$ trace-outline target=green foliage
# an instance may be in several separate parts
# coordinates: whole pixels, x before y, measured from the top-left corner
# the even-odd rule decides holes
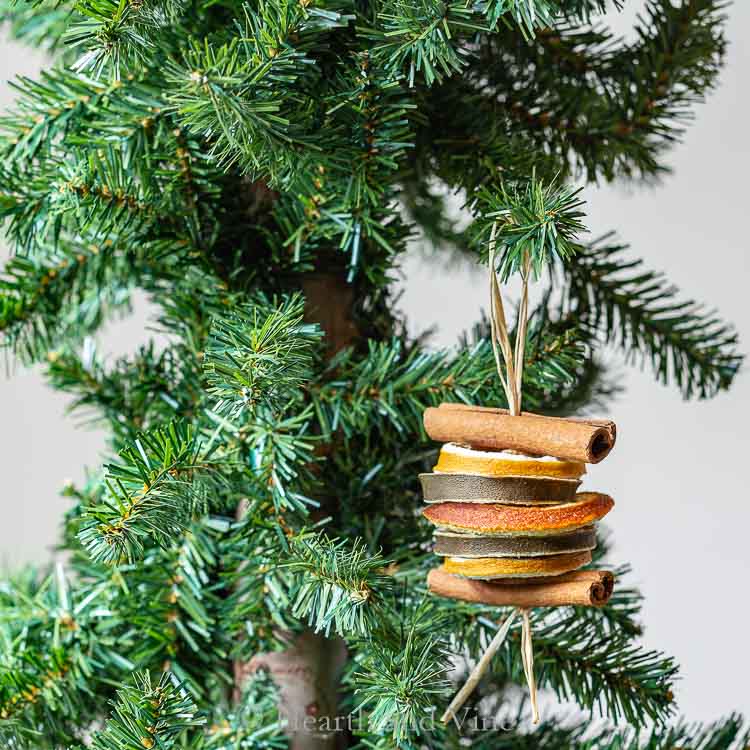
[[[55,68],[43,72],[37,81],[24,76],[11,83],[18,95],[14,110],[4,115],[1,122],[7,141],[7,151],[12,161],[25,163],[35,156],[40,156],[50,149],[54,137],[69,126],[73,129],[80,125],[81,116],[106,103],[108,97],[118,89],[117,85],[109,85],[84,76],[75,76],[63,68]]]
[[[62,39],[70,19],[71,9],[68,3],[57,0],[38,0],[32,3],[20,3],[13,0],[4,0],[0,5],[0,20],[7,29],[11,38],[22,41],[32,47],[52,52],[58,52],[63,44]]]
[[[126,236],[141,235],[156,221],[165,220],[175,207],[170,200],[173,194],[159,175],[149,183],[133,175],[119,150],[108,148],[104,150],[70,151],[65,158],[51,165],[43,180],[31,178],[24,168],[14,165],[3,171],[4,189],[12,194],[0,206],[0,215],[11,218],[9,231],[11,236],[31,249],[46,242],[58,243],[65,229],[74,237],[88,234],[95,227],[100,237],[121,233]]]
[[[668,171],[666,155],[680,138],[696,104],[715,86],[724,55],[725,3],[708,0],[678,3],[660,0],[646,4],[633,42],[625,42],[602,25],[582,26],[570,3],[571,17],[538,32],[530,43],[513,31],[500,27],[497,34],[482,35],[476,54],[470,55],[460,75],[430,89],[424,106],[425,124],[416,141],[431,145],[418,163],[420,181],[432,176],[472,195],[476,188],[497,179],[497,175],[526,180],[534,167],[545,183],[558,176],[585,176],[589,181],[657,177]],[[440,132],[440,139],[430,138],[430,131]],[[598,12],[591,2],[589,11]]]
[[[744,727],[740,717],[732,715],[720,721],[704,725],[690,725],[681,723],[672,728],[658,727],[645,734],[631,728],[621,727],[616,729],[591,726],[588,722],[552,719],[544,721],[529,731],[519,728],[523,715],[512,713],[508,716],[494,717],[467,716],[461,732],[453,725],[436,727],[429,737],[430,747],[436,750],[456,750],[468,746],[480,750],[556,750],[560,748],[575,748],[579,750],[657,750],[674,747],[696,748],[696,750],[714,750],[743,747],[750,735],[750,730]],[[392,746],[390,738],[384,741],[370,734],[356,746],[356,750],[386,750]],[[402,746],[411,750],[416,745],[406,744]]]
[[[442,623],[431,616],[430,606],[423,606],[416,609],[398,631],[377,633],[381,638],[370,644],[361,663],[360,671],[354,676],[359,709],[368,711],[368,726],[373,733],[389,732],[397,742],[419,732],[421,723],[429,719],[434,712],[435,701],[446,696],[449,685],[445,677],[450,667],[449,656],[437,634]]]
[[[571,313],[614,338],[629,357],[650,361],[656,377],[663,383],[674,382],[685,397],[709,397],[730,386],[742,362],[742,357],[737,351],[738,338],[734,329],[695,301],[675,299],[678,291],[663,274],[644,270],[640,260],[632,260],[625,255],[626,246],[611,242],[608,236],[581,249],[578,261],[564,271],[570,280],[569,293]]]
[[[357,539],[350,549],[343,541],[334,542],[324,537],[308,537],[302,536],[294,541],[288,566],[298,580],[293,597],[292,615],[301,619],[306,618],[316,632],[322,631],[329,636],[332,627],[337,634],[348,638],[357,637],[366,638],[377,622],[378,608],[382,606],[382,596],[390,589],[391,580],[381,572],[386,563],[379,555],[370,555],[365,547]]]
[[[417,2],[408,2],[404,0],[393,0],[383,5],[378,19],[384,25],[378,37],[383,41],[373,49],[374,55],[392,70],[397,71],[406,68],[410,86],[414,85],[415,77],[418,72],[423,73],[428,86],[462,70],[464,64],[460,50],[454,39],[456,34],[486,29],[471,6],[463,3],[445,3],[432,0],[421,0]]]
[[[309,16],[303,5],[282,0],[271,0],[260,5],[257,11],[245,6],[240,33],[220,45],[195,40],[183,52],[183,61],[169,64],[167,74],[174,91],[170,99],[182,124],[198,133],[215,135],[214,152],[221,163],[228,165],[239,163],[240,167],[256,175],[287,176],[297,167],[298,147],[310,141],[299,121],[310,120],[312,102],[293,93],[298,83],[307,76],[311,61],[289,41],[289,37],[302,31]],[[329,14],[327,21],[334,26],[343,21],[337,14]]]
[[[236,709],[228,711],[217,711],[212,717],[212,724],[210,730],[202,736],[195,746],[201,750],[262,750],[283,749],[288,747],[288,741],[283,732],[283,723],[279,717],[277,706],[277,695],[274,684],[262,674],[247,682]]]
[[[574,699],[582,709],[606,716],[617,724],[624,722],[641,728],[651,721],[664,722],[674,713],[673,683],[677,670],[674,660],[660,652],[647,650],[632,641],[641,635],[640,614],[640,598],[637,592],[622,585],[622,577],[628,570],[617,570],[618,585],[609,603],[601,609],[567,607],[533,610],[532,628],[537,680],[539,685],[550,690],[562,700]],[[508,609],[435,598],[431,617],[434,627],[426,635],[439,631],[445,633],[450,651],[478,660],[508,613]],[[491,675],[486,679],[483,689],[474,696],[475,703],[484,695],[495,695],[502,701],[508,686],[525,682],[520,655],[521,637],[520,628],[513,628],[493,661]],[[428,555],[415,557],[412,552],[398,575],[413,592],[411,606],[417,606],[425,575],[432,565]],[[476,704],[470,702],[467,710],[475,710]]]
[[[601,624],[580,618],[575,611],[569,610],[556,617],[548,618],[544,627],[534,631],[535,665],[538,670],[540,684],[549,684],[560,698],[566,699],[574,696],[579,705],[590,710],[602,708],[615,723],[623,721],[631,725],[643,725],[646,719],[665,721],[674,711],[672,683],[678,669],[673,659],[655,651],[647,651],[632,642],[632,634],[618,627],[602,632]],[[579,666],[576,670],[569,669],[572,662]]]
[[[109,463],[105,480],[108,492],[98,503],[84,508],[80,536],[81,541],[96,561],[114,563],[127,559],[131,561],[142,556],[147,539],[151,538],[164,545],[177,533],[184,530],[195,513],[205,512],[213,494],[228,482],[225,472],[235,463],[232,455],[222,455],[219,444],[204,440],[188,425],[175,422],[164,428],[158,428],[140,435],[120,452],[121,463]]]
[[[283,648],[287,634],[309,629],[345,640],[348,653],[341,684],[341,710],[359,709],[349,740],[363,748],[476,748],[725,746],[744,737],[738,718],[704,728],[664,725],[673,714],[674,660],[638,645],[640,594],[621,583],[604,609],[562,608],[533,614],[538,681],[553,694],[607,720],[591,731],[552,718],[527,735],[514,714],[512,731],[436,725],[433,719],[453,691],[451,669],[480,655],[504,610],[426,596],[431,529],[419,514],[418,473],[431,467],[436,449],[423,432],[422,411],[445,400],[505,406],[485,319],[456,348],[437,350],[407,333],[391,289],[409,240],[420,230],[437,248],[486,259],[493,227],[501,278],[522,270],[548,285],[526,331],[523,396],[528,409],[554,415],[604,407],[618,389],[594,352],[605,339],[689,396],[708,397],[731,386],[741,363],[735,331],[696,303],[680,301],[672,286],[607,240],[584,244],[582,204],[574,179],[658,178],[693,106],[715,86],[725,47],[723,0],[650,0],[631,41],[622,41],[596,21],[606,0],[489,0],[481,3],[326,0],[159,0],[8,3],[0,0],[0,14],[14,36],[57,55],[48,72],[15,81],[17,104],[0,122],[0,217],[14,251],[0,279],[0,332],[4,349],[24,363],[44,360],[49,383],[72,397],[71,410],[107,433],[118,458],[79,487],[67,486],[63,539],[71,577],[24,574],[0,585],[0,740],[12,750],[75,748],[93,739],[93,748],[226,750],[286,747],[274,685],[257,675],[240,698],[232,661]],[[112,362],[100,356],[95,340],[105,323],[145,293],[154,308],[161,337]],[[469,708],[503,705],[523,678],[514,629]],[[449,191],[463,196],[475,219],[468,231],[449,214]]]
[[[403,0],[388,0],[379,7],[376,29],[368,29],[368,36],[378,42],[373,50],[374,57],[392,72],[403,70],[407,74],[409,85],[413,86],[418,73],[422,74],[428,87],[455,74],[460,74],[468,61],[462,37],[493,30],[506,15],[511,17],[524,32],[550,25],[562,5],[553,0],[491,0],[480,5],[457,2],[442,2],[438,0],[420,0],[414,3]]]
[[[498,250],[497,270],[502,281],[507,281],[512,274],[522,271],[527,262],[535,278],[539,278],[543,268],[554,260],[567,261],[575,253],[575,240],[579,232],[587,231],[579,219],[584,215],[580,208],[584,203],[578,198],[580,191],[557,186],[534,179],[522,187],[514,186],[509,189],[503,184],[498,191],[488,187],[477,194],[477,208],[482,215],[477,233],[480,246],[492,243],[492,226],[497,226],[495,240]]]
[[[506,13],[510,14],[523,31],[525,27],[530,31],[554,23],[555,16],[564,8],[564,4],[554,0],[490,0],[486,6],[486,12],[492,25]]]
[[[117,76],[124,67],[149,63],[159,50],[159,45],[178,22],[186,4],[181,0],[149,0],[137,3],[116,2],[112,0],[76,0],[73,6],[76,13],[75,20],[64,35],[64,41],[73,48],[86,47],[85,53],[78,58],[73,67],[77,70],[91,70],[97,77],[107,68],[114,70]]]
[[[340,430],[350,440],[363,431],[373,430],[384,438],[394,432],[398,437],[422,433],[422,413],[426,407],[436,405],[445,400],[457,400],[467,403],[496,403],[507,406],[496,372],[487,322],[476,327],[456,351],[429,351],[419,346],[406,346],[399,340],[370,345],[365,356],[357,357],[352,351],[343,351],[332,359],[328,369],[336,378],[325,377],[321,385],[311,384],[316,420],[323,435],[330,436]],[[524,392],[527,403],[533,408],[560,411],[577,400],[579,388],[589,394],[598,387],[591,381],[591,371],[597,366],[592,362],[587,331],[572,325],[570,320],[551,320],[551,311],[544,304],[530,315],[531,322],[527,334]]]
[[[303,324],[304,299],[299,294],[286,299],[277,306],[273,304],[240,305],[227,316],[216,318],[211,328],[204,366],[209,395],[217,399],[215,411],[235,416],[243,410],[253,410],[259,401],[273,408],[284,406],[294,392],[303,387],[311,376],[312,350],[321,333],[317,326]]]
[[[546,301],[530,313],[525,350],[524,381],[524,399],[534,409],[544,408],[545,413],[565,415],[585,409],[602,411],[620,391],[619,387],[609,379],[603,367],[594,356],[590,338],[591,330],[584,324],[580,323],[572,316],[555,316]]]
[[[135,664],[162,668],[166,664],[187,692],[196,700],[206,701],[211,696],[221,695],[230,679],[225,659],[231,645],[221,622],[222,597],[213,585],[221,565],[218,548],[230,524],[213,518],[191,524],[185,532],[165,548],[151,547],[137,564],[121,564],[112,573],[113,580],[119,585],[113,595],[111,606],[126,625],[122,636],[132,644],[128,654]]]
[[[190,383],[183,369],[184,364],[173,349],[158,351],[152,342],[142,347],[131,357],[122,357],[108,367],[92,339],[86,339],[79,351],[71,348],[55,349],[48,355],[46,374],[55,388],[75,396],[67,410],[83,414],[83,423],[89,426],[103,425],[112,429],[112,444],[118,445],[135,438],[139,432],[174,416],[178,411],[190,408]],[[138,372],[138,378],[133,380],[129,377]]]
[[[0,329],[3,347],[11,349],[25,361],[32,362],[44,356],[61,338],[76,339],[96,330],[112,311],[128,306],[133,278],[128,278],[134,258],[128,251],[120,252],[109,242],[102,248],[96,245],[85,248],[69,246],[43,261],[32,257],[16,256],[6,265],[4,278],[0,279]]]
[[[92,715],[101,710],[110,691],[103,670],[116,679],[134,667],[124,653],[129,642],[119,641],[104,629],[99,631],[100,624],[111,621],[106,586],[72,587],[59,566],[56,573],[39,582],[32,572],[0,586],[0,737],[9,748],[37,748],[40,742],[47,741],[58,746],[85,732],[79,717]]]
[[[197,707],[170,674],[164,673],[154,685],[148,672],[135,675],[133,684],[118,690],[111,717],[104,729],[93,736],[91,747],[95,750],[116,750],[160,747],[166,749],[183,747],[182,738],[186,729],[200,725],[206,721],[199,716]]]

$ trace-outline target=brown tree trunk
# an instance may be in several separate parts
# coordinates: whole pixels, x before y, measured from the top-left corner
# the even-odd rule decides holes
[[[280,718],[285,722],[290,750],[333,750],[346,740],[346,724],[337,719],[338,689],[339,678],[347,657],[346,645],[340,638],[327,638],[308,629],[293,639],[287,637],[290,646],[283,651],[258,654],[249,662],[235,664],[235,681],[238,687],[242,685],[247,677],[260,670],[269,673],[278,689]]]
[[[354,289],[345,279],[343,275],[332,273],[316,273],[305,276],[301,285],[306,299],[305,317],[308,322],[318,323],[325,333],[328,353],[331,356],[352,343],[359,333],[352,319],[352,310],[354,302]]]
[[[239,694],[244,683],[249,676],[260,670],[268,672],[279,689],[279,714],[286,724],[290,750],[332,750],[345,747],[348,739],[346,723],[337,719],[338,692],[339,679],[347,658],[345,642],[339,638],[326,638],[307,629],[295,638],[290,634],[281,634],[282,639],[290,644],[284,651],[259,654],[248,662],[236,662],[234,666],[236,694]],[[307,322],[318,322],[326,335],[327,350],[329,357],[351,343],[357,335],[357,329],[350,316],[354,297],[353,289],[340,274],[309,274],[303,279],[302,288],[306,298],[305,317]]]

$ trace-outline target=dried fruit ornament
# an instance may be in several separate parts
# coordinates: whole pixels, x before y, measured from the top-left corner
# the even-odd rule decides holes
[[[614,582],[611,572],[579,569],[591,562],[591,552],[596,545],[595,523],[613,508],[613,500],[605,494],[590,492],[576,493],[588,464],[596,464],[607,456],[616,442],[616,429],[613,421],[546,417],[521,411],[524,350],[527,326],[530,259],[522,267],[522,293],[515,344],[511,344],[495,265],[494,230],[489,247],[492,341],[499,376],[509,404],[508,410],[449,403],[425,410],[424,427],[431,438],[444,444],[432,473],[420,475],[426,506],[422,514],[436,527],[435,552],[443,558],[442,566],[429,572],[428,588],[437,595],[495,606],[514,607],[441,719],[446,722],[454,717],[482,677],[518,615],[522,621],[521,649],[525,675],[529,688],[534,722],[539,722],[529,608],[566,605],[602,606],[610,599]]]

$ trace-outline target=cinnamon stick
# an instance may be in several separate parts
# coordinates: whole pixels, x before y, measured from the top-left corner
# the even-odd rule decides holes
[[[610,432],[613,442],[616,440],[616,424],[612,420],[606,419],[600,419],[585,417],[561,417],[545,416],[523,411],[520,416],[541,416],[545,419],[573,422],[577,422],[596,427],[604,427]],[[468,410],[500,414],[510,415],[509,410],[495,407],[487,407],[476,405],[453,402],[443,402],[437,407],[443,409],[464,410]]]
[[[456,442],[484,450],[514,450],[535,455],[547,455],[566,460],[593,463],[598,463],[606,457],[614,446],[616,438],[616,426],[612,421],[548,417],[525,412],[518,416],[511,416],[506,410],[447,403],[435,408],[427,408],[424,414],[424,424],[427,434],[434,440],[441,442]]]
[[[447,573],[441,567],[432,570],[428,575],[428,588],[433,593],[445,597],[494,606],[514,606],[522,608],[573,605],[601,607],[609,601],[614,587],[614,577],[611,572],[598,570],[576,571],[563,575],[512,583],[493,581],[470,580]]]

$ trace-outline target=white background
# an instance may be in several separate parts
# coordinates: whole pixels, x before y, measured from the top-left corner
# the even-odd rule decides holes
[[[645,645],[672,653],[683,667],[676,695],[682,712],[691,720],[710,720],[737,708],[750,715],[750,650],[747,646],[750,584],[750,461],[747,425],[750,420],[750,387],[745,371],[740,374],[732,391],[709,402],[684,403],[674,390],[655,384],[649,372],[615,363],[627,391],[609,410],[618,425],[618,446],[610,457],[589,472],[588,487],[611,493],[617,502],[608,524],[616,540],[613,561],[631,561],[633,577],[644,594]],[[744,352],[750,348],[750,263],[745,238],[749,214],[748,101],[750,62],[743,34],[750,26],[750,6],[738,1],[730,11],[728,64],[720,87],[696,113],[696,121],[670,159],[676,173],[656,188],[617,185],[586,189],[588,224],[595,235],[614,228],[653,269],[664,269],[686,294],[706,302],[738,326]],[[67,399],[47,389],[36,371],[20,372],[0,381],[0,561],[7,565],[49,560],[66,501],[56,495],[65,478],[82,479],[84,466],[97,467],[102,459],[103,434],[76,428],[75,420],[63,415]],[[486,305],[485,277],[476,269],[426,261],[416,250],[405,262],[401,306],[415,331],[437,325],[434,344],[451,345]],[[147,310],[140,310],[132,320],[108,328],[101,345],[120,354],[131,350],[149,334],[144,330]],[[43,57],[11,43],[0,44],[3,80],[20,73],[34,75]],[[625,34],[642,2],[632,0],[615,24]],[[3,107],[13,100],[7,85],[0,93]]]

